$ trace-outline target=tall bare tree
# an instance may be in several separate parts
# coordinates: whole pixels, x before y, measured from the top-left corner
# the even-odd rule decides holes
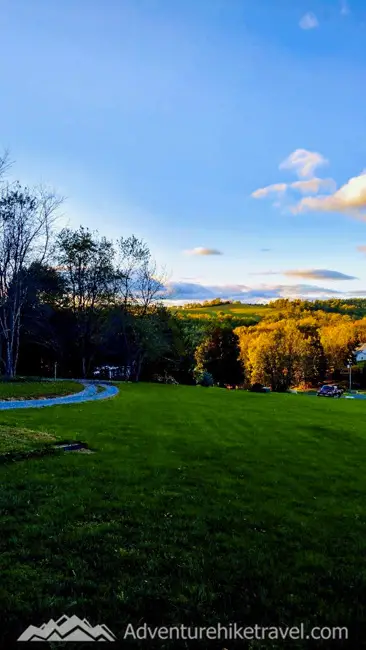
[[[115,298],[119,314],[120,329],[119,334],[123,342],[125,362],[132,370],[132,377],[137,381],[139,377],[142,365],[148,349],[155,340],[157,348],[158,334],[156,308],[165,279],[163,271],[158,271],[156,264],[152,258],[150,250],[145,242],[133,235],[127,238],[121,238],[116,243],[116,283]]]
[[[57,216],[57,210],[62,200],[56,196],[54,192],[49,192],[42,188],[32,190],[17,183],[3,185],[0,189],[0,332],[2,348],[1,360],[5,370],[5,374],[10,378],[15,375],[18,356],[20,331],[22,320],[22,310],[26,300],[27,292],[27,270],[34,261],[44,262],[49,251],[53,224]],[[3,170],[6,165],[6,158],[3,164]]]
[[[146,313],[149,307],[156,303],[158,299],[165,281],[165,272],[158,270],[147,244],[133,235],[127,238],[120,238],[116,243],[116,280],[117,284],[115,294],[117,301],[126,308],[135,308],[135,312]]]
[[[11,166],[10,157],[9,158],[9,153],[6,149],[0,156],[0,180],[2,180],[6,172]]]

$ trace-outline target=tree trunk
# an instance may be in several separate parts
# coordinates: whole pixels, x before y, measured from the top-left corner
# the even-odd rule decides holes
[[[13,352],[12,348],[11,343],[12,342],[8,341],[6,343],[6,354],[5,373],[8,379],[14,378],[15,374],[15,368]]]
[[[136,365],[134,381],[137,382],[138,382],[140,377],[143,360],[142,356],[141,358],[140,356],[136,362]]]

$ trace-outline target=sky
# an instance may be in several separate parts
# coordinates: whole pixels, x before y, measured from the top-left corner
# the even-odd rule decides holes
[[[281,296],[299,297],[366,295],[366,4],[361,0],[157,0],[0,0],[3,55],[0,60],[0,148],[9,148],[14,164],[10,174],[28,184],[48,183],[66,198],[63,217],[72,228],[82,224],[112,238],[134,234],[146,240],[159,267],[164,269],[171,300],[201,300],[218,296],[253,301]]]

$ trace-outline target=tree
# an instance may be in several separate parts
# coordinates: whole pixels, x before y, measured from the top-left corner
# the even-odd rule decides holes
[[[116,277],[113,264],[114,252],[113,243],[104,237],[100,237],[97,232],[92,232],[82,226],[76,231],[66,228],[60,232],[57,241],[57,253],[58,263],[67,288],[67,304],[71,309],[74,317],[76,340],[81,363],[82,377],[86,376],[90,370],[95,340],[100,330],[100,319],[103,309],[114,298]]]
[[[165,307],[153,306],[145,313],[134,316],[131,322],[131,333],[130,354],[132,350],[132,380],[139,381],[143,365],[149,362],[153,362],[158,360],[169,353],[170,347],[170,342],[166,335],[164,324]]]
[[[238,333],[241,351],[240,356],[243,362],[247,376],[251,383],[269,383],[273,391],[285,391],[291,386],[304,380],[307,360],[310,354],[311,347],[309,342],[293,320],[289,320],[271,324],[249,328],[245,333],[244,328],[239,328]]]
[[[195,383],[193,374],[196,364],[195,354],[196,350],[208,335],[210,324],[210,320],[205,318],[193,318],[179,313],[175,315],[174,320],[177,330],[177,338],[179,341],[179,358],[177,372],[177,376],[181,383],[186,383],[191,384]]]
[[[325,380],[327,368],[327,361],[321,341],[320,334],[320,328],[319,324],[314,317],[307,317],[299,321],[298,324],[299,329],[303,334],[308,343],[309,349],[309,353],[304,361],[304,380],[306,384],[315,385]]]
[[[49,252],[52,232],[52,228],[61,199],[57,198],[54,193],[41,189],[31,190],[16,183],[1,188],[0,195],[0,331],[2,347],[1,359],[5,369],[6,376],[10,378],[15,375],[18,358],[20,336],[24,304],[26,300],[29,283],[27,282],[29,266],[36,261],[43,263],[46,259]]]
[[[160,318],[163,312],[163,308],[159,301],[160,293],[164,284],[164,276],[159,274],[155,263],[152,259],[150,251],[146,243],[133,235],[118,240],[116,245],[117,255],[115,271],[114,299],[117,310],[113,318],[118,324],[119,349],[123,352],[123,365],[129,366],[132,370],[132,379],[138,381],[144,363],[159,356],[161,349],[166,349],[166,343],[162,335],[161,322]]]
[[[213,377],[215,382],[221,384],[229,383],[236,384],[241,383],[243,379],[243,369],[240,363],[239,358],[240,351],[238,343],[238,338],[231,328],[226,326],[223,327],[215,326],[208,335],[198,346],[195,353],[196,367],[198,371],[205,370],[209,372]]]
[[[60,310],[65,294],[65,286],[61,275],[55,268],[35,261],[27,271],[26,279],[27,287],[26,297],[23,309],[22,327],[20,335],[19,364],[22,373],[39,375],[44,374],[45,369],[53,370],[55,360],[60,362],[63,357],[63,347],[64,334],[61,335],[62,326],[59,318]]]
[[[176,352],[175,347],[175,336],[172,330],[171,316],[166,308],[160,305],[154,305],[144,314],[136,314],[131,310],[115,307],[106,315],[103,341],[104,354],[108,361],[121,367],[128,367],[130,371],[130,377],[132,381],[139,381],[142,370],[146,366],[153,368],[155,372],[160,371],[174,364]]]
[[[356,321],[355,320],[354,326],[357,339],[357,344],[361,344],[366,343],[366,319],[365,317],[361,319]]]
[[[138,289],[139,291],[138,281],[142,268],[149,264],[151,257],[150,250],[145,242],[132,235],[127,238],[121,237],[117,242],[117,254],[116,295],[119,301],[122,301],[122,305],[126,308],[138,302]]]
[[[342,319],[337,321],[333,324],[326,325],[321,328],[321,341],[327,361],[328,367],[332,373],[344,369],[349,359],[350,359],[357,344],[357,333],[353,323],[347,316]]]
[[[145,242],[132,235],[127,238],[120,238],[116,243],[116,249],[115,296],[118,303],[125,309],[129,309],[134,308],[134,313],[145,314],[151,306],[158,302],[165,280],[164,273],[158,271],[156,264],[152,259],[150,250]]]

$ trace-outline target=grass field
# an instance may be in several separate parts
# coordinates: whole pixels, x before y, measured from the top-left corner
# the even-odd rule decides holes
[[[269,315],[278,312],[278,308],[276,311],[271,305],[250,305],[242,304],[238,305],[232,304],[224,304],[226,305],[207,306],[187,309],[181,308],[171,308],[177,311],[188,316],[193,316],[203,314],[214,316],[216,316],[221,312],[235,316],[246,317],[254,317],[260,319],[267,315]]]
[[[26,381],[22,382],[0,382],[0,400],[27,399],[36,399],[56,397],[76,393],[83,390],[84,386],[78,382],[70,381],[52,381],[30,382]]]
[[[56,440],[55,436],[47,433],[19,427],[10,427],[6,425],[0,425],[0,456],[14,452],[28,452],[34,449],[48,445]]]
[[[48,433],[58,439],[85,440],[97,453],[90,455],[68,453],[1,465],[0,601],[2,646],[8,648],[26,627],[73,614],[96,623],[105,623],[121,639],[127,623],[201,626],[221,624],[262,625],[348,626],[352,635],[359,633],[366,616],[366,479],[365,474],[366,448],[365,403],[345,400],[320,400],[292,395],[258,394],[191,387],[125,384],[117,398],[102,402],[0,413],[1,430],[13,431],[13,427]],[[199,647],[304,648],[333,647],[329,641],[320,646],[312,641],[244,645],[226,641]],[[122,647],[161,648],[192,647],[180,642],[123,642]],[[360,636],[357,644],[334,647],[365,647]]]

